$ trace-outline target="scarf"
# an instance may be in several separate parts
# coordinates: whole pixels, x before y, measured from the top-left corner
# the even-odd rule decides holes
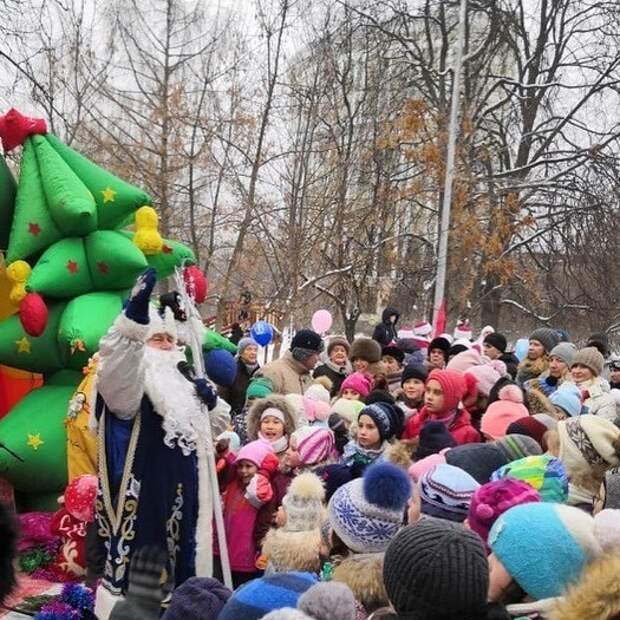
[[[353,371],[352,367],[349,361],[347,360],[344,366],[336,365],[330,358],[324,363],[329,369],[336,373],[345,377],[352,373]]]
[[[378,449],[368,449],[361,447],[356,441],[352,440],[345,445],[343,456],[343,461],[346,466],[360,465],[364,466],[369,465],[380,459],[386,449],[390,444],[385,440]]]
[[[285,451],[288,447],[288,436],[284,435],[275,441],[271,441],[266,438],[259,432],[258,435],[259,439],[265,442],[270,444],[275,454],[279,454]]]

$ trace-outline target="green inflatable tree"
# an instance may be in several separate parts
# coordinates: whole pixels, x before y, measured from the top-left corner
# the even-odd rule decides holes
[[[23,144],[19,179],[13,201],[8,170],[0,169],[0,218],[3,224],[10,222],[9,238],[0,236],[7,266],[6,273],[12,284],[10,299],[19,304],[20,312],[0,322],[0,364],[45,374],[45,385],[27,395],[0,422],[0,475],[11,483],[26,508],[55,508],[57,495],[65,488],[67,478],[65,417],[69,400],[82,377],[81,370],[98,348],[99,341],[120,311],[127,292],[139,274],[149,265],[154,266],[160,278],[165,278],[184,262],[193,259],[192,251],[181,243],[161,239],[157,230],[157,218],[148,195],[95,164],[47,132],[44,120],[26,118],[12,110],[0,118],[0,135],[5,151]],[[135,231],[121,230],[135,219]]]

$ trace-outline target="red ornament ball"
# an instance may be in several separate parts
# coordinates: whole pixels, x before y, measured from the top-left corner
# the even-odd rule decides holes
[[[184,269],[183,275],[186,289],[189,295],[193,297],[196,303],[200,304],[204,302],[206,298],[208,289],[208,283],[207,279],[201,270],[195,265],[190,265]]]
[[[46,329],[48,318],[48,310],[44,301],[40,295],[36,293],[28,293],[21,301],[19,307],[19,318],[25,332],[29,335],[35,337],[41,336]]]

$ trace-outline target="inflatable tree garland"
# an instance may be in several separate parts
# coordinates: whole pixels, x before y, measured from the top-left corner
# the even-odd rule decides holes
[[[166,278],[178,266],[194,258],[191,250],[179,242],[162,239],[157,230],[157,217],[148,195],[95,164],[47,132],[45,121],[24,117],[14,109],[0,118],[0,138],[6,152],[23,144],[17,187],[4,161],[0,160],[0,247],[5,253],[4,281],[8,284],[8,306],[19,307],[19,312],[0,321],[0,364],[44,374],[44,385],[32,391],[13,407],[0,421],[0,476],[8,480],[19,494],[28,498],[27,507],[55,507],[57,495],[67,484],[67,457],[65,421],[69,402],[82,376],[81,372],[97,349],[100,340],[122,308],[123,299],[137,276],[149,265],[155,267],[160,278]],[[224,345],[223,341],[210,332],[205,341],[206,349]],[[135,219],[135,232],[121,229]],[[1,234],[10,227],[8,239]]]

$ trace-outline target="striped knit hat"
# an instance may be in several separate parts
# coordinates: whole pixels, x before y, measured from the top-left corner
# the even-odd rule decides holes
[[[427,515],[455,522],[463,522],[467,516],[471,500],[474,493],[481,485],[466,472],[457,467],[446,464],[440,464],[427,471],[421,478],[419,484],[419,490],[421,501],[421,512]]]
[[[506,458],[508,462],[529,456],[542,454],[542,450],[538,442],[534,439],[526,435],[518,434],[509,434],[493,442],[499,448]]]

